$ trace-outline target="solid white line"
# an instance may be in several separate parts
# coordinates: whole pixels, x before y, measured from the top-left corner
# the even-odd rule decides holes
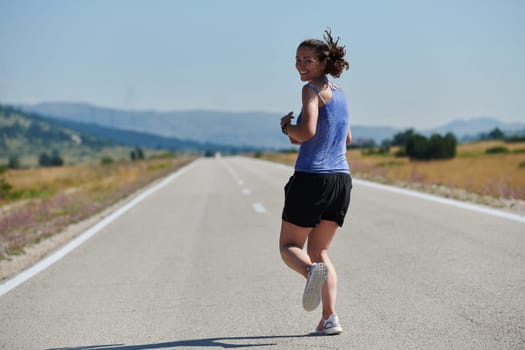
[[[260,203],[253,203],[252,205],[256,213],[266,213],[267,211],[265,207]]]
[[[177,171],[150,188],[146,190],[129,202],[111,214],[55,252],[42,260],[36,264],[0,285],[0,297],[20,285],[58,261],[96,234],[102,229],[149,196],[167,185],[176,178],[189,170],[189,169],[194,166],[195,161]]]
[[[489,215],[507,219],[519,222],[525,223],[525,216],[511,213],[486,206],[479,205],[429,194],[401,188],[389,185],[386,185],[364,180],[353,178],[353,184],[359,184],[373,188],[379,189],[401,194],[423,199],[469,210]],[[291,171],[293,171],[293,167],[284,164],[271,162],[272,161],[258,160],[261,161],[268,162]]]
[[[434,195],[396,187],[372,182],[364,180],[353,179],[353,184],[360,184],[369,187],[414,197],[452,206],[474,211],[494,216],[525,223],[525,216],[521,216],[517,214],[510,213],[488,207],[452,199],[441,197]]]

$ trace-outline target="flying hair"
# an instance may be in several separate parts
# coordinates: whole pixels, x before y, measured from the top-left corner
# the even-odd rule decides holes
[[[339,45],[340,36],[334,40],[330,29],[326,29],[323,37],[324,41],[316,39],[308,39],[302,42],[298,47],[308,47],[314,49],[317,55],[317,58],[321,61],[327,60],[327,66],[326,64],[325,74],[329,74],[336,78],[340,77],[344,70],[349,70],[350,65],[344,58],[346,54],[345,46]]]

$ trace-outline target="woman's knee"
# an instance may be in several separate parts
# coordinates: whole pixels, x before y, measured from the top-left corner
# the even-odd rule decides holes
[[[279,247],[279,251],[282,258],[284,259],[284,258],[289,250],[289,246],[288,244],[280,243]]]
[[[279,239],[279,246],[281,254],[284,252],[285,253],[296,248],[303,249],[307,239],[309,231],[303,228],[297,228],[290,224],[285,222],[283,222],[281,231]]]
[[[288,254],[288,252],[294,249],[304,249],[299,244],[292,242],[280,242],[279,247],[280,252],[281,256]]]
[[[279,251],[282,259],[285,259],[289,252],[292,246],[290,243],[285,242],[281,241],[280,243],[279,241]]]

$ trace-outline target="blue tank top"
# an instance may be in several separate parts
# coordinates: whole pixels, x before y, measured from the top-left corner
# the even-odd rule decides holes
[[[295,171],[311,173],[350,173],[349,167],[346,157],[346,138],[349,128],[349,113],[346,99],[341,89],[330,81],[329,85],[332,90],[332,99],[327,103],[320,107],[318,117],[316,133],[311,139],[302,143],[299,150],[299,154],[295,166]],[[314,90],[322,100],[318,90],[311,84],[308,85]],[[302,115],[302,111],[297,120],[297,124],[301,123]]]

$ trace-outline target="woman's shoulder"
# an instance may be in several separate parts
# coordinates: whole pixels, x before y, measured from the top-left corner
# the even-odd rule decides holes
[[[319,85],[319,86],[311,82],[304,84],[302,90],[304,91],[310,89],[314,91],[316,93],[318,93],[324,90],[328,87],[332,90],[341,90],[342,92],[342,88],[339,85],[334,82],[330,80],[325,83],[327,85]]]
[[[330,86],[332,90],[338,90],[342,91],[342,88],[334,82],[333,81],[329,81],[329,86]]]
[[[304,84],[302,88],[303,91],[308,90],[312,90],[316,93],[319,93],[320,89],[314,83],[310,82],[309,82],[305,84]]]
[[[302,88],[302,94],[303,98],[311,99],[312,98],[316,96],[320,96],[320,92],[319,88],[315,85],[313,83],[309,82],[309,83],[304,84]]]

